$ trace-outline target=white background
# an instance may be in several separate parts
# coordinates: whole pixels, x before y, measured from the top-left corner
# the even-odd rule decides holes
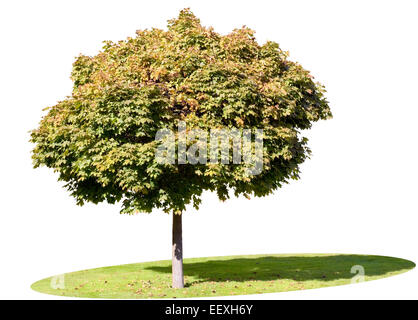
[[[205,26],[213,25],[216,31],[225,34],[243,25],[253,28],[260,43],[268,39],[278,42],[283,50],[290,50],[290,58],[299,62],[326,86],[335,119],[318,123],[307,133],[314,156],[303,165],[301,179],[288,185],[269,197],[249,200],[242,198],[221,203],[212,194],[205,194],[200,211],[190,210],[184,216],[184,257],[218,256],[239,254],[323,252],[377,254],[395,256],[418,262],[416,225],[417,221],[417,122],[418,48],[416,38],[418,27],[416,16],[418,9],[415,1],[120,1],[2,1],[0,5],[1,170],[0,243],[0,298],[46,299],[57,298],[33,292],[29,286],[35,281],[51,275],[93,267],[171,258],[171,217],[157,211],[149,215],[125,216],[119,214],[119,207],[104,204],[79,207],[56,180],[57,176],[49,169],[32,169],[28,131],[36,127],[43,113],[42,108],[53,105],[71,93],[72,84],[69,78],[74,57],[81,53],[94,56],[100,49],[104,40],[119,40],[134,35],[135,30],[153,27],[166,28],[166,20],[177,16],[179,9],[189,6]],[[253,296],[258,299],[319,298],[418,298],[416,290],[418,272],[414,270],[402,275],[362,284],[323,289]]]

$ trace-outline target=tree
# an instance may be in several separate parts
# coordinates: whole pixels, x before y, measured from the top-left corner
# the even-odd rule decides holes
[[[121,213],[151,212],[155,207],[173,215],[173,287],[183,287],[182,250],[182,214],[189,203],[198,209],[204,189],[216,192],[220,200],[227,200],[231,194],[258,197],[268,195],[288,181],[299,177],[299,166],[310,154],[306,138],[301,135],[301,130],[310,128],[313,122],[332,117],[321,85],[313,81],[313,77],[297,63],[288,60],[288,54],[280,49],[277,43],[269,41],[262,45],[258,44],[251,29],[243,27],[225,35],[218,34],[211,28],[203,27],[189,9],[180,11],[179,18],[168,21],[168,30],[153,29],[136,32],[136,37],[114,43],[107,40],[101,52],[92,57],[81,55],[74,62],[71,76],[74,86],[71,95],[48,109],[38,128],[31,133],[31,140],[35,145],[33,152],[34,168],[43,165],[54,169],[79,205],[87,202],[122,203]],[[170,146],[180,150],[181,133],[179,127],[187,124],[186,135],[196,128],[206,133],[211,129],[224,130],[262,130],[262,171],[250,175],[248,162],[234,162],[232,152],[221,155],[225,161],[186,163],[180,161],[180,153],[175,154],[174,161],[158,161],[156,153],[167,139],[155,139],[162,128],[175,134]],[[197,140],[187,138],[185,144],[190,148]],[[250,142],[250,151],[257,141]]]

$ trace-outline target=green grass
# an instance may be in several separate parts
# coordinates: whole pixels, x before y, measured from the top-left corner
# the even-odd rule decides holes
[[[32,284],[31,288],[36,291],[49,294],[74,297],[103,298],[127,298],[131,299],[156,298],[173,298],[204,297],[255,294],[309,289],[350,284],[354,275],[350,272],[353,265],[360,265],[364,267],[366,281],[388,277],[405,272],[415,267],[413,262],[399,258],[370,255],[334,254],[271,254],[267,255],[233,256],[184,259],[184,270],[186,287],[182,289],[171,289],[171,261],[160,261],[105,267],[64,274],[64,282],[65,288],[55,289],[51,287],[51,277],[39,281]]]

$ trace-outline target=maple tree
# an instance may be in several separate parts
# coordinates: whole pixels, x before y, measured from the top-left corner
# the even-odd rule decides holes
[[[32,156],[35,168],[42,165],[54,169],[80,206],[87,201],[97,203],[104,201],[111,203],[122,202],[121,213],[150,212],[156,208],[173,215],[173,287],[183,287],[182,250],[182,214],[190,202],[198,209],[204,189],[216,192],[220,200],[226,200],[230,194],[258,197],[268,195],[288,181],[299,177],[299,165],[311,154],[301,130],[309,129],[314,121],[331,118],[331,112],[324,94],[325,90],[301,65],[288,59],[288,55],[277,43],[269,41],[262,45],[258,44],[251,29],[243,27],[225,35],[218,34],[211,28],[204,27],[189,9],[183,9],[177,18],[169,21],[167,30],[154,29],[137,31],[135,36],[119,42],[105,42],[103,50],[93,57],[79,55],[73,65],[72,78],[74,85],[71,95],[48,109],[38,128],[32,131],[31,140],[35,145]],[[190,128],[198,128],[203,130],[240,128],[263,129],[263,171],[255,175],[247,175],[248,164],[220,163],[198,164],[159,163],[154,155],[161,141],[154,139],[161,128],[175,131],[180,120]]]

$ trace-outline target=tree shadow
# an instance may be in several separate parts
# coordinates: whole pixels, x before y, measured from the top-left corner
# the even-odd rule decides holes
[[[388,273],[405,270],[406,271],[415,267],[415,263],[407,260],[391,257],[371,255],[353,255],[335,254],[337,255],[287,256],[276,256],[272,255],[260,257],[232,257],[227,259],[221,258],[207,258],[207,261],[198,262],[184,260],[184,275],[194,279],[188,282],[188,286],[198,283],[205,282],[213,282],[236,281],[241,282],[253,280],[262,281],[267,281],[281,279],[288,279],[296,281],[308,281],[312,280],[329,281],[340,279],[350,279],[354,277],[358,270],[354,273],[351,272],[353,266],[359,265],[364,268],[364,272],[365,276],[383,276]],[[154,266],[146,268],[147,269],[163,273],[171,273],[171,265],[167,266]]]

